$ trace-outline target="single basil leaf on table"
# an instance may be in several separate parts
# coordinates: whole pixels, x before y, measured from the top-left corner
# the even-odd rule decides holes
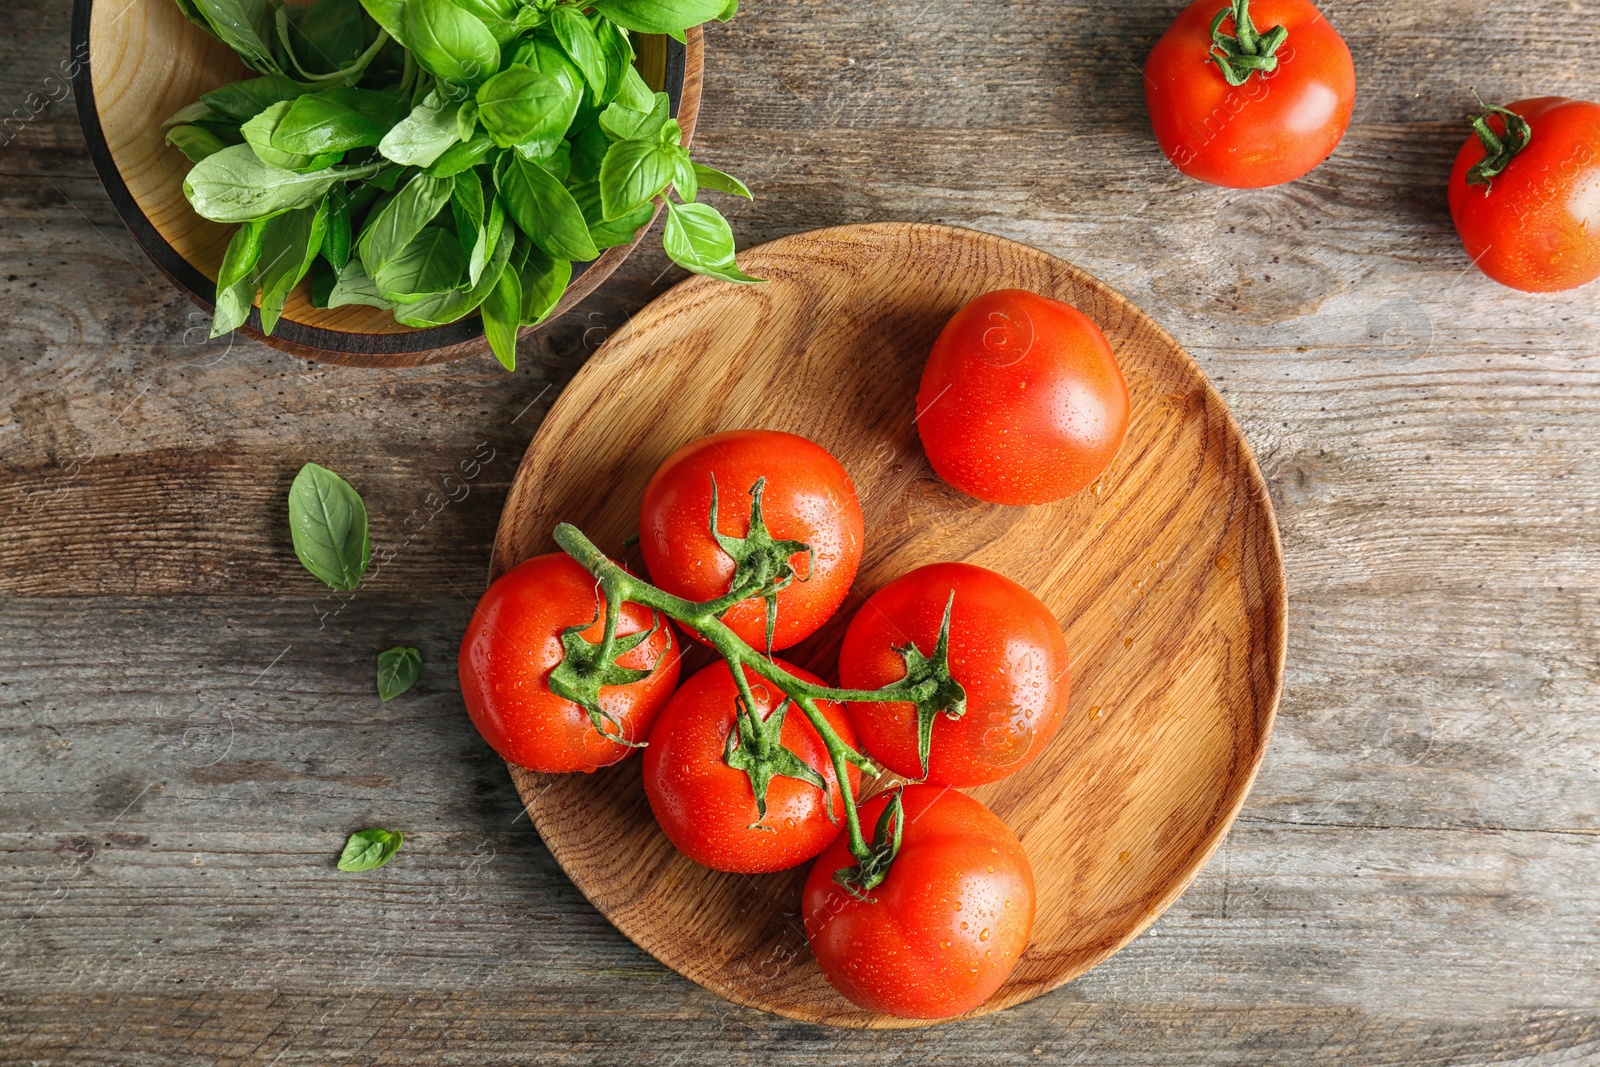
[[[530,243],[526,259],[519,267],[521,298],[520,324],[526,326],[537,325],[546,319],[560,301],[570,283],[572,275],[572,262],[556,259]]]
[[[419,679],[423,665],[420,651],[412,647],[397,646],[380,654],[377,659],[376,684],[381,700],[386,703],[409,690]]]
[[[281,75],[269,75],[235,82],[203,95],[199,101],[213,112],[236,123],[247,121],[274,104],[295,99],[311,91],[309,87]]]
[[[432,177],[426,174],[417,174],[385,205],[370,218],[357,243],[357,251],[369,276],[377,279],[384,265],[413,242],[426,226],[439,214],[451,197],[455,184],[453,179]]]
[[[694,272],[733,282],[750,283],[761,281],[744,273],[736,265],[734,239],[730,225],[714,208],[704,204],[677,205],[668,200],[667,204],[668,218],[664,238],[664,246],[670,258],[682,266]]]
[[[484,161],[497,148],[486,131],[479,129],[474,133],[469,141],[452,145],[431,165],[424,170],[427,175],[435,177],[452,177]]]
[[[285,101],[272,105],[242,125],[240,129],[247,143],[259,160],[270,166],[303,174],[324,170],[339,161],[341,153],[330,153],[313,156],[284,150],[274,145],[273,140],[277,128],[293,106],[293,102]]]
[[[551,12],[551,29],[574,64],[583,74],[594,94],[601,95],[607,87],[607,60],[594,27],[576,6],[560,5]]]
[[[337,863],[338,870],[345,872],[358,873],[380,868],[388,862],[403,845],[403,836],[401,832],[374,828],[360,831],[350,836]]]
[[[394,315],[401,324],[418,328],[428,328],[445,325],[458,321],[478,308],[487,297],[516,248],[515,228],[507,227],[499,240],[479,283],[469,289],[456,289],[420,300],[414,303],[396,306]]]
[[[235,145],[216,153],[192,167],[184,183],[184,193],[198,214],[212,221],[224,223],[240,223],[317,204],[336,183],[372,177],[381,169],[379,164],[331,168],[305,174],[270,166],[259,159],[249,145]]]
[[[376,285],[366,273],[359,259],[352,257],[340,272],[325,302],[326,307],[333,308],[354,305],[369,306],[392,311],[396,306],[378,292]]]
[[[326,227],[327,203],[325,198],[320,205],[286,213],[268,220],[262,236],[262,251],[258,272],[262,295],[260,308],[263,334],[271,336],[289,294],[310,269],[312,263],[321,250]]]
[[[492,75],[500,66],[500,45],[491,31],[478,17],[446,0],[407,0],[402,17],[403,41],[418,63],[430,73],[447,82],[475,85]]]
[[[392,127],[379,143],[379,151],[388,160],[406,166],[427,167],[439,159],[449,148],[458,143],[458,118],[460,106],[446,103],[438,91],[434,90],[404,119]]]
[[[556,80],[520,65],[514,65],[485,81],[476,94],[478,120],[501,148],[508,148],[532,139],[553,143],[564,136],[573,109],[570,91]]]
[[[215,36],[234,50],[247,65],[263,73],[283,73],[277,62],[272,45],[274,38],[273,24],[274,10],[267,0],[193,0],[193,6],[204,18]]]
[[[495,356],[509,372],[516,370],[517,342],[521,318],[522,298],[520,275],[509,263],[500,273],[498,280],[490,290],[481,307],[486,337]]]
[[[403,105],[397,93],[349,88],[338,88],[302,96],[293,101],[273,132],[272,143],[278,150],[314,155],[378,146],[388,131],[400,121]]]
[[[219,272],[211,335],[214,338],[235,330],[246,321],[259,287],[256,269],[261,256],[264,220],[242,224],[231,239]]]
[[[730,8],[729,0],[596,0],[591,6],[601,15],[622,27],[642,33],[679,36],[685,30],[722,17]]]
[[[581,210],[562,183],[542,167],[524,160],[512,150],[501,153],[495,167],[495,182],[507,211],[520,229],[537,245],[556,258],[587,262],[597,257],[598,253]]]
[[[339,475],[314,463],[307,463],[298,473],[290,489],[288,504],[291,533],[296,554],[307,570],[332,588],[352,591],[358,587],[370,560],[371,552],[367,513],[361,496]]]
[[[408,246],[383,264],[372,276],[381,295],[397,304],[407,304],[460,288],[467,268],[467,259],[456,236],[442,227],[429,226],[425,228]]]
[[[180,125],[170,128],[165,138],[166,144],[178,148],[189,160],[198,163],[229,146],[213,133],[199,126],[189,125]]]
[[[599,183],[605,219],[612,220],[628,215],[663,192],[675,176],[676,160],[683,150],[666,146],[653,139],[619,141],[612,145],[601,167]]]

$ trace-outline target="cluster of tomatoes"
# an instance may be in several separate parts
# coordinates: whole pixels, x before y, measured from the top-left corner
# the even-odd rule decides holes
[[[684,445],[659,467],[641,499],[638,539],[648,582],[613,563],[570,526],[556,532],[567,551],[532,558],[497,579],[476,607],[458,665],[467,709],[480,732],[504,759],[539,772],[596,771],[642,747],[644,792],[663,832],[687,857],[716,870],[759,875],[814,860],[801,905],[812,952],[832,985],[863,1007],[907,1017],[941,1018],[974,1009],[1004,984],[1027,946],[1035,909],[1034,877],[1020,842],[1000,818],[957,789],[992,782],[1019,770],[1051,741],[1065,713],[1069,689],[1069,653],[1057,618],[1034,594],[1005,576],[964,562],[932,562],[879,587],[854,613],[839,649],[837,688],[773,655],[812,636],[843,604],[857,575],[867,534],[856,490],[844,466],[812,440],[768,429],[718,433]],[[1093,482],[1113,460],[1127,430],[1130,396],[1112,350],[1096,324],[1068,304],[1010,289],[977,298],[947,324],[925,367],[914,415],[927,453],[939,476],[979,499],[1006,504],[1041,503],[1071,495]],[[678,684],[682,641],[672,623],[724,657]],[[864,773],[906,779],[856,806]]]
[[[1349,47],[1311,0],[1233,0],[1219,8],[1219,0],[1197,0],[1184,10],[1152,50],[1146,64],[1146,92],[1153,129],[1163,152],[1183,173],[1214,185],[1256,189],[1299,179],[1323,162],[1337,147],[1352,119],[1357,78]],[[1473,119],[1473,132],[1458,153],[1447,189],[1455,226],[1472,261],[1493,281],[1532,293],[1573,289],[1600,278],[1600,104],[1547,96],[1489,108]]]

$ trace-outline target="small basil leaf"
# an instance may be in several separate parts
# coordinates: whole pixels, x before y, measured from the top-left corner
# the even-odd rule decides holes
[[[632,213],[661,193],[674,178],[676,154],[653,140],[626,140],[612,144],[602,164],[599,181],[605,220],[614,220]]]
[[[595,0],[592,6],[599,13],[622,27],[642,33],[680,36],[684,30],[721,17],[729,8],[729,0]]]
[[[344,186],[336,186],[328,193],[327,202],[328,208],[326,230],[322,244],[322,254],[336,271],[343,269],[351,257],[352,243],[351,199]]]
[[[367,829],[355,833],[350,836],[337,863],[338,870],[345,872],[364,872],[382,867],[393,857],[403,844],[402,832],[379,829]]]
[[[582,212],[568,190],[550,173],[537,165],[524,160],[514,152],[503,152],[495,168],[496,186],[508,212],[517,225],[536,244],[555,258],[589,262],[599,255]]]
[[[496,148],[492,139],[486,131],[477,130],[469,141],[452,145],[430,166],[426,168],[425,174],[434,177],[452,177],[484,161]]]
[[[654,219],[657,208],[655,202],[646,202],[635,211],[618,219],[605,220],[598,181],[572,187],[571,192],[583,212],[596,246],[601,249],[632,244],[640,231]]]
[[[325,169],[306,175],[270,166],[259,159],[249,145],[235,145],[215,153],[191,169],[184,183],[184,193],[198,214],[212,221],[224,223],[241,223],[316,204],[339,182],[371,177],[380,170],[379,164]]]
[[[572,275],[572,263],[566,260],[554,259],[538,247],[530,246],[529,255],[519,271],[521,295],[520,323],[526,326],[538,325],[547,318],[560,301],[570,283]]]
[[[371,553],[367,513],[360,495],[341,476],[314,463],[307,463],[296,476],[288,496],[289,520],[296,555],[308,571],[334,589],[352,590],[358,587],[370,560]]]
[[[378,146],[387,133],[402,117],[400,98],[396,93],[347,88],[338,88],[296,98],[272,135],[272,145],[280,150],[310,155],[334,152],[341,153],[359,148]]]
[[[495,356],[508,371],[516,370],[517,342],[521,318],[522,296],[519,273],[508,264],[500,273],[498,280],[481,306],[486,337]]]
[[[734,239],[730,225],[714,208],[704,204],[676,205],[669,200],[666,205],[669,213],[664,238],[664,246],[670,258],[690,271],[734,282],[750,283],[761,281],[742,272],[736,265]]]
[[[423,665],[420,651],[416,648],[399,646],[381,653],[377,658],[376,683],[381,700],[386,703],[408,691],[419,679]]]
[[[485,81],[477,92],[478,119],[500,147],[510,147],[532,139],[553,144],[563,138],[572,112],[570,92],[557,81],[523,66],[515,65]]]
[[[593,92],[597,95],[603,93],[607,85],[607,61],[593,26],[580,12],[576,6],[560,5],[551,12],[551,28],[569,57],[583,74]]]
[[[270,166],[299,173],[309,173],[324,170],[339,160],[339,152],[314,156],[280,149],[273,144],[273,137],[277,128],[293,106],[293,102],[283,101],[271,106],[241,126],[241,133],[257,158]]]
[[[654,137],[670,117],[670,98],[664,93],[652,93],[635,68],[630,67],[623,79],[622,86],[615,99],[601,114],[600,123],[607,133],[617,140]]]
[[[586,93],[585,78],[552,34],[540,33],[520,43],[516,51],[514,62],[555,81],[563,87],[567,95],[556,115],[532,136],[520,143],[525,158],[533,159],[546,156],[555,149],[576,121]]]
[[[326,226],[327,200],[317,207],[308,207],[274,217],[266,223],[262,238],[262,253],[257,271],[262,292],[260,309],[263,334],[272,335],[288,295],[303,278],[320,251]]]
[[[446,0],[406,0],[402,19],[404,44],[423,68],[443,80],[451,83],[476,85],[494,73],[500,65],[500,44],[481,19]]]
[[[491,200],[487,220],[479,229],[469,253],[468,280],[470,286],[475,287],[480,283],[504,232],[506,217],[500,198],[496,197]]]
[[[179,125],[170,129],[165,137],[166,144],[178,148],[189,160],[198,163],[229,146],[213,133],[200,126],[188,125]]]
[[[397,304],[411,303],[458,288],[466,271],[467,259],[456,236],[442,227],[427,227],[404,249],[384,263],[372,276],[379,292],[387,299]]]
[[[714,168],[694,163],[693,168],[699,187],[739,196],[753,201],[753,195],[747,186],[739,179]]]
[[[696,201],[699,187],[697,173],[687,153],[680,150],[674,157],[673,164],[674,170],[673,185],[681,200],[688,204]]]

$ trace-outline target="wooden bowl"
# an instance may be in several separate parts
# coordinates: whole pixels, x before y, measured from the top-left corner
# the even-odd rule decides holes
[[[76,0],[73,25],[73,56],[88,56],[73,80],[77,106],[91,157],[116,210],[152,261],[195,302],[210,311],[215,298],[215,279],[234,227],[212,223],[196,215],[182,193],[182,182],[192,164],[180,151],[165,144],[164,119],[216,87],[251,75],[230,49],[187,20],[172,0]],[[327,310],[314,308],[304,283],[291,296],[272,337],[262,335],[257,311],[239,331],[270,346],[307,358],[354,366],[397,367],[443,362],[489,352],[478,315],[444,327],[418,330],[398,324],[387,310],[358,306]],[[686,46],[662,36],[640,38],[638,66],[650,84],[669,93],[687,144],[692,141],[702,91],[703,36],[691,30]],[[575,266],[575,277],[549,322],[568,311],[602,283],[637,246],[638,242],[606,250],[592,263]]]
[[[1243,803],[1267,743],[1281,689],[1285,648],[1285,582],[1276,526],[1262,475],[1226,405],[1188,354],[1136,306],[1087,274],[1045,253],[995,236],[926,224],[849,226],[793,236],[740,254],[743,267],[770,282],[748,288],[691,278],[645,308],[580,370],[545,420],[520,467],[498,530],[490,576],[554,547],[549,534],[558,521],[574,522],[608,552],[622,553],[648,479],[667,454],[700,434],[764,426],[814,438],[851,472],[866,512],[866,552],[851,602],[817,635],[784,656],[830,678],[844,628],[863,596],[920,564],[962,559],[1000,571],[1036,592],[1061,620],[1074,662],[1069,712],[1058,736],[1036,761],[1006,780],[971,791],[1017,831],[1035,870],[1039,899],[1031,945],[1010,980],[976,1015],[1024,1002],[1081,974],[1137,935],[1177,898],[1217,846]],[[928,467],[913,424],[915,395],[925,358],[945,321],[969,299],[1006,286],[1028,289],[1072,302],[1105,330],[1124,369],[1133,402],[1130,433],[1114,464],[1090,490],[1053,505],[1017,509],[979,503],[946,486]],[[797,1019],[866,1028],[919,1025],[859,1010],[828,986],[807,949],[797,911],[806,868],[756,878],[710,872],[677,853],[655,824],[641,786],[638,758],[591,775],[546,776],[510,769],[538,832],[578,887],[627,937],[674,969],[733,1001]]]

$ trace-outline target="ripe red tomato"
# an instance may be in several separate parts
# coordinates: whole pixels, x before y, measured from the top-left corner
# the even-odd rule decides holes
[[[1528,292],[1556,292],[1576,288],[1600,278],[1600,104],[1549,96],[1512,103],[1507,109],[1524,120],[1531,138],[1523,149],[1494,160],[1476,131],[1459,150],[1449,184],[1449,205],[1466,252],[1487,276],[1503,285]],[[1492,111],[1483,118],[1496,141],[1517,143],[1503,114]]]
[[[591,772],[627,757],[634,748],[598,733],[584,708],[549,691],[550,672],[563,660],[562,631],[595,620],[582,637],[597,644],[603,635],[602,603],[594,578],[569,556],[555,552],[525,561],[496,580],[480,599],[463,640],[458,659],[458,671],[467,710],[478,731],[502,758],[531,770],[548,773]],[[616,660],[624,668],[653,671],[649,676],[631,684],[600,688],[600,707],[613,718],[625,741],[641,743],[678,682],[680,654],[669,623],[663,620],[652,636]],[[616,634],[623,637],[650,629],[655,624],[649,609],[624,603]]]
[[[1245,6],[1248,21],[1258,30],[1256,51],[1265,53],[1278,26],[1288,32],[1270,60],[1260,56],[1240,61],[1246,75],[1240,84],[1231,84],[1217,53],[1237,52],[1247,35],[1238,34],[1234,5],[1222,0],[1196,0],[1182,12],[1152,50],[1145,66],[1147,103],[1156,138],[1166,156],[1186,175],[1218,186],[1256,189],[1299,179],[1323,162],[1338,145],[1350,123],[1356,92],[1356,73],[1349,48],[1321,11],[1307,0],[1258,0]],[[1223,10],[1227,13],[1213,38],[1212,21]],[[1252,62],[1275,67],[1249,71]]]
[[[835,871],[854,865],[845,834],[835,840],[812,867],[803,894],[804,924],[810,946],[827,980],[851,1001],[867,1009],[908,1018],[943,1019],[972,1010],[992,996],[1010,975],[1028,943],[1035,911],[1035,886],[1031,867],[1021,844],[1004,823],[978,801],[952,790],[914,785],[903,790],[904,828],[900,850],[883,881],[860,901],[834,882]],[[888,803],[888,795],[881,794],[862,806],[861,819],[869,833]]]
[[[839,669],[842,687],[874,690],[905,678],[905,660],[897,650],[910,642],[927,657],[934,653],[943,615],[952,594],[949,658],[951,675],[966,691],[966,710],[958,720],[940,714],[933,721],[927,782],[964,788],[994,781],[1013,773],[1039,753],[1055,734],[1066,711],[1070,686],[1068,652],[1063,634],[1050,610],[1024,587],[993,571],[965,563],[937,563],[909,572],[874,593],[852,619],[841,647]],[[851,703],[850,715],[865,752],[901,776],[921,779],[917,707],[909,703]]]
[[[651,732],[642,767],[646,795],[661,828],[679,850],[698,863],[717,870],[753,874],[783,870],[816,856],[841,830],[845,813],[837,778],[822,739],[798,706],[788,705],[780,734],[782,745],[822,776],[828,786],[828,803],[815,785],[792,777],[774,776],[768,785],[766,816],[760,819],[749,775],[724,762],[724,745],[737,714],[737,688],[727,663],[719,661],[690,677],[667,704]],[[746,675],[764,721],[784,699],[780,692],[747,668]],[[856,738],[842,705],[821,701],[817,707],[843,739],[854,748]],[[822,679],[781,661],[779,666],[800,679],[821,685]],[[851,764],[849,774],[852,789],[859,789],[860,771]],[[827,816],[830,803],[837,823]]]
[[[709,601],[729,592],[736,573],[736,561],[710,533],[713,480],[717,491],[717,529],[725,538],[746,539],[751,529],[752,487],[765,478],[762,500],[765,523],[773,539],[810,545],[811,559],[802,551],[785,557],[797,577],[777,594],[777,612],[772,649],[788,648],[814,633],[840,606],[857,572],[864,538],[863,518],[856,492],[847,472],[826,450],[804,438],[774,430],[750,429],[719,433],[688,443],[670,456],[655,473],[645,491],[640,514],[641,549],[652,580],[665,591],[696,601]],[[721,619],[749,645],[766,648],[766,602],[752,597],[730,607]]]
[[[943,329],[925,366],[917,399],[917,426],[926,453],[936,472],[953,487],[987,502],[1014,505],[1045,503],[1072,495],[1093,482],[1108,467],[1121,445],[1128,425],[1129,395],[1119,366],[1104,333],[1089,319],[1069,304],[1022,290],[1002,290],[979,297],[960,310]]]

